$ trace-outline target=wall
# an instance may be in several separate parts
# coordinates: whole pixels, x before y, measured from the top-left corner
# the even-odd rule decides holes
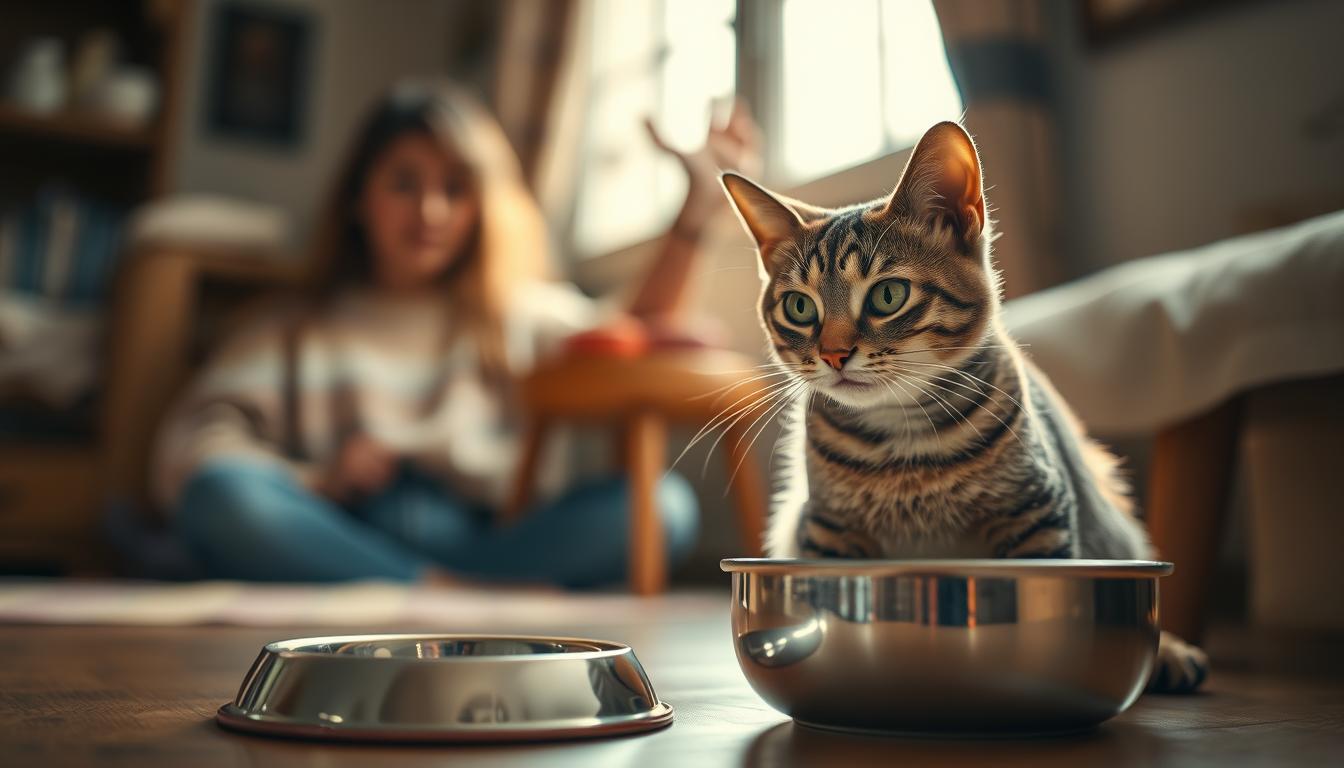
[[[1073,212],[1070,239],[1074,275],[1127,259],[1190,246],[1344,207],[1344,78],[1339,59],[1340,31],[1344,29],[1344,3],[1328,0],[1249,0],[1199,12],[1137,33],[1098,50],[1087,47],[1077,15],[1065,12],[1054,19],[1066,205]],[[1323,135],[1312,135],[1307,125],[1334,104],[1333,127]]]
[[[385,87],[400,77],[445,72],[451,56],[447,45],[454,8],[443,0],[381,0],[374,2],[303,0],[267,0],[269,5],[303,9],[313,20],[310,78],[304,139],[297,151],[210,137],[205,133],[203,116],[210,41],[208,26],[219,0],[203,0],[196,6],[190,33],[178,143],[174,191],[181,193],[214,193],[279,206],[292,217],[293,246],[303,243],[321,204],[321,198],[361,116]]]
[[[1096,49],[1087,46],[1075,11],[1052,18],[1065,204],[1070,226],[1065,235],[1072,275],[1080,275],[1129,259],[1189,247],[1344,207],[1344,69],[1339,62],[1340,31],[1344,29],[1344,3],[1328,0],[1245,0],[1199,11]],[[1240,477],[1224,531],[1219,583],[1213,609],[1238,617],[1247,555],[1266,521],[1280,518],[1285,505],[1266,489],[1282,490],[1282,471],[1255,445],[1281,437],[1284,431],[1270,407],[1258,407],[1244,413],[1244,447]],[[1250,591],[1258,618],[1281,618],[1266,615],[1264,594],[1305,575],[1256,550],[1254,563],[1271,577],[1252,575]],[[1149,461],[1147,441],[1133,440],[1122,444],[1142,500]],[[1276,545],[1293,540],[1305,527],[1281,520]],[[1315,468],[1306,452],[1287,463]],[[1300,385],[1278,386],[1273,402],[1284,400],[1280,392]],[[1269,397],[1259,392],[1249,402],[1264,405]],[[1305,609],[1292,620],[1304,624]]]

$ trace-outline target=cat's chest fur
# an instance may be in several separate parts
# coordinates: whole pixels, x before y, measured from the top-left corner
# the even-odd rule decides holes
[[[1021,505],[1024,498],[1063,508],[1072,505],[1071,491],[1061,480],[1057,467],[1039,451],[1027,448],[1033,433],[1026,411],[985,412],[970,424],[954,421],[928,432],[911,429],[899,414],[847,410],[821,401],[802,414],[801,435],[796,446],[801,452],[809,491],[798,512],[796,543],[800,551],[819,548],[828,555],[897,558],[977,558],[998,556],[988,524]],[[1048,488],[1046,497],[1037,492]]]
[[[1012,490],[1008,487],[992,490],[999,483],[991,478],[971,478],[956,472],[940,472],[902,466],[898,458],[880,472],[837,471],[833,452],[823,458],[819,449],[821,440],[807,440],[806,473],[810,490],[803,514],[815,525],[832,522],[852,536],[861,536],[864,556],[900,559],[980,558],[994,557],[993,548],[980,529],[984,517],[975,511],[996,506],[991,498],[1006,497]],[[811,539],[825,542],[826,531],[813,529]],[[842,554],[855,554],[851,549]]]

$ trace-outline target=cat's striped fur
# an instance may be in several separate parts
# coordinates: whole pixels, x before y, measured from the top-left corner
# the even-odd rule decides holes
[[[781,445],[786,486],[774,506],[765,548],[774,557],[998,557],[1147,559],[1152,549],[1132,510],[1113,457],[1089,438],[1045,377],[1026,360],[998,321],[999,282],[990,262],[991,227],[986,212],[978,155],[968,134],[953,122],[932,127],[914,151],[901,182],[889,198],[840,210],[822,210],[775,196],[739,176],[727,174],[723,181],[744,223],[758,241],[766,283],[759,310],[777,362],[791,383],[776,388],[798,396]],[[1203,679],[1204,660],[1200,651],[1164,634],[1158,687],[1189,690]]]

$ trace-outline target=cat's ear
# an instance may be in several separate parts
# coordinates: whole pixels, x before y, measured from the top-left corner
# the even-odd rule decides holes
[[[722,174],[721,181],[743,225],[757,242],[762,258],[768,258],[767,254],[773,247],[798,235],[804,227],[804,220],[792,206],[783,199],[742,176],[730,172]]]
[[[975,145],[965,129],[955,122],[940,122],[928,130],[914,149],[899,183],[888,204],[888,211],[924,219],[934,228],[949,227],[966,244],[976,244],[986,227],[986,210],[980,161]]]

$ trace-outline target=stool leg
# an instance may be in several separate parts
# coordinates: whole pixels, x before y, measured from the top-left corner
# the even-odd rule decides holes
[[[625,449],[627,469],[630,479],[631,533],[629,547],[630,588],[638,595],[652,595],[663,591],[666,587],[667,569],[664,534],[659,513],[656,507],[656,490],[665,466],[665,423],[654,414],[645,412],[634,415],[627,424]]]
[[[504,525],[509,525],[517,521],[531,504],[540,458],[549,424],[544,418],[534,416],[528,426],[525,438],[520,461],[514,483],[513,494],[505,508],[501,510],[499,522]]]
[[[1223,525],[1237,454],[1240,400],[1233,400],[1212,411],[1160,431],[1155,442],[1146,515],[1148,528],[1159,557],[1175,563],[1175,574],[1162,580],[1160,588],[1161,627],[1194,644],[1202,635],[1206,599],[1213,573],[1217,548],[1222,539]]]
[[[767,508],[765,484],[760,467],[745,440],[743,431],[737,427],[731,427],[726,434],[728,472],[738,518],[738,525],[744,548],[744,556],[757,557],[762,556]]]

